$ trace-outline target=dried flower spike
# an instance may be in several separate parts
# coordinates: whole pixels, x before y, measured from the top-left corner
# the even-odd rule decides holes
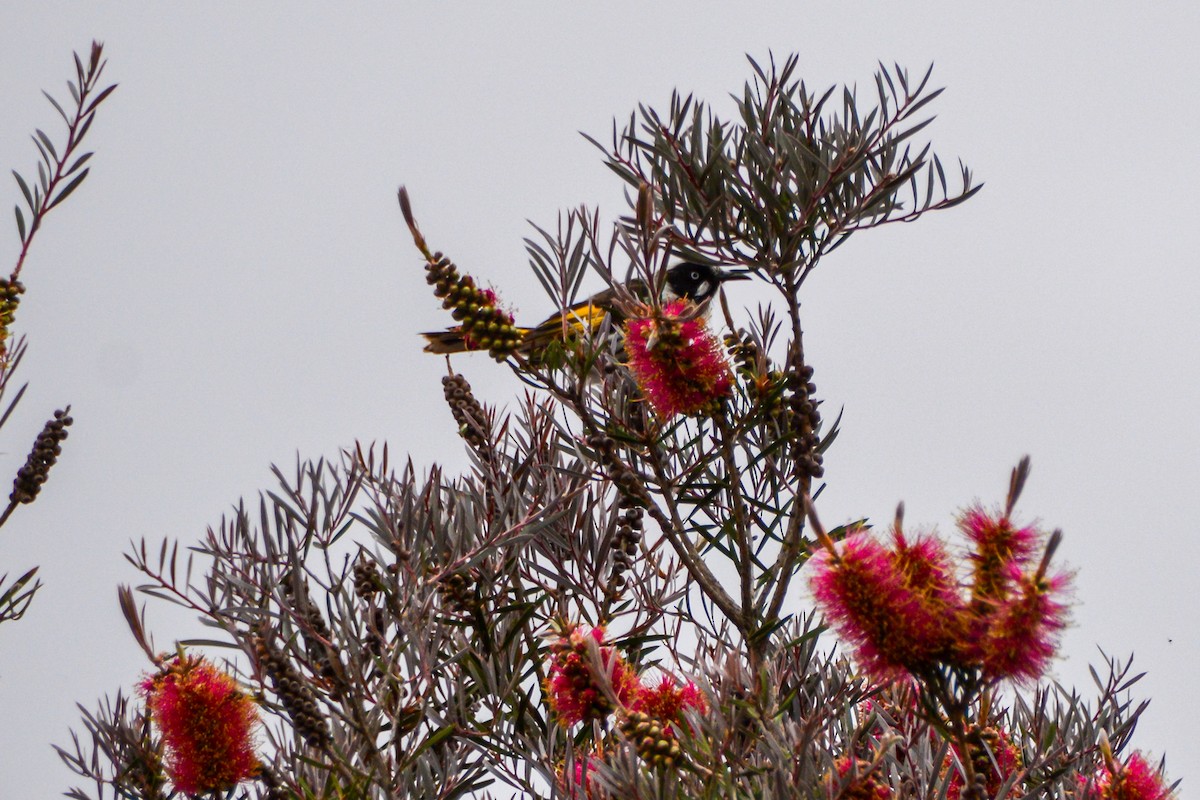
[[[259,766],[253,747],[253,732],[258,723],[258,710],[252,698],[240,689],[233,678],[203,658],[180,656],[167,663],[160,672],[144,681],[141,687],[151,717],[161,733],[167,754],[166,763],[169,777],[178,791],[186,794],[225,791],[258,774]]]

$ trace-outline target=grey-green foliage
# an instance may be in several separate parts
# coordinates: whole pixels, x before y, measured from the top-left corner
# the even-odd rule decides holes
[[[849,784],[830,777],[839,756],[858,756],[899,797],[941,797],[956,770],[946,730],[914,714],[911,693],[868,686],[823,635],[818,618],[801,607],[796,583],[811,549],[803,511],[824,486],[823,454],[838,430],[822,419],[813,370],[803,353],[802,283],[819,262],[855,232],[952,206],[978,191],[964,166],[951,187],[939,159],[915,139],[928,125],[929,73],[917,81],[881,66],[870,103],[850,91],[813,94],[797,79],[795,58],[755,71],[738,100],[738,117],[724,121],[691,97],[674,96],[665,114],[642,106],[604,149],[611,168],[631,186],[630,213],[606,233],[597,213],[579,209],[528,240],[531,267],[562,310],[575,300],[589,269],[615,284],[630,275],[660,286],[664,266],[681,255],[743,267],[778,291],[776,306],[753,315],[722,308],[736,367],[736,383],[715,414],[665,420],[654,417],[625,368],[617,320],[510,367],[528,389],[505,414],[478,402],[462,376],[448,377],[443,390],[472,461],[465,476],[392,462],[386,448],[352,448],[338,462],[303,463],[252,507],[243,505],[181,558],[177,546],[141,547],[129,558],[148,579],[142,594],[192,608],[213,630],[212,639],[184,646],[226,647],[231,667],[262,700],[266,716],[263,780],[229,791],[230,797],[377,798],[587,794],[571,781],[576,765],[588,764],[592,797],[783,798],[838,796]],[[551,631],[571,623],[607,625],[610,639],[647,681],[661,672],[696,681],[708,710],[691,712],[676,732],[684,754],[678,769],[648,768],[616,718],[568,729],[558,724],[543,695]],[[1122,746],[1140,709],[1127,699],[1129,681],[1106,678],[1091,704],[1056,686],[991,695],[981,725],[1004,730],[1022,751],[1026,772],[1008,783],[1029,797],[1063,796],[1094,764],[1101,730]],[[95,785],[72,796],[152,798],[162,786],[131,777],[159,744],[136,710],[121,699],[84,718],[89,739],[63,752],[68,765]],[[122,607],[148,654],[156,653],[129,592]]]

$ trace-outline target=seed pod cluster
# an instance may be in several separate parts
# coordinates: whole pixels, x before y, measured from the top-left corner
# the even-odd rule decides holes
[[[291,796],[284,788],[281,784],[278,777],[272,769],[265,764],[261,764],[259,769],[258,778],[266,789],[265,793],[262,797],[266,800],[287,800]]]
[[[442,300],[443,307],[451,312],[455,320],[459,321],[468,349],[475,350],[487,350],[494,359],[501,361],[516,352],[522,341],[523,333],[514,326],[512,315],[499,307],[496,294],[492,289],[478,289],[472,276],[460,274],[454,264],[438,251],[426,263],[426,280],[434,289],[435,296]]]
[[[626,495],[621,495],[618,500],[618,506],[620,510],[613,542],[611,564],[606,593],[615,597],[623,590],[627,582],[626,574],[630,568],[636,555],[643,536],[643,508]]]
[[[482,605],[478,590],[479,586],[479,575],[478,570],[473,569],[468,571],[452,572],[442,577],[438,582],[437,590],[448,607],[457,612],[471,614],[479,611]]]
[[[339,696],[343,688],[344,680],[333,660],[339,656],[324,618],[317,607],[312,601],[305,584],[300,585],[300,594],[296,593],[296,580],[290,572],[282,578],[282,589],[298,616],[301,635],[305,643],[308,657],[319,667],[321,677],[329,682],[335,696]]]
[[[490,427],[487,422],[488,418],[483,407],[474,396],[469,382],[459,373],[442,377],[444,397],[459,428],[459,434],[475,451],[482,451],[490,446]]]
[[[662,721],[643,712],[629,712],[620,725],[621,731],[634,746],[640,758],[652,767],[661,768],[672,768],[682,760],[682,751],[669,726]]]
[[[803,364],[799,369],[788,373],[785,383],[788,413],[797,431],[800,451],[799,465],[801,470],[810,478],[819,479],[824,475],[823,456],[818,450],[820,443],[820,438],[817,432],[820,426],[821,418],[818,408],[820,401],[815,399],[816,385],[812,382],[813,368]]]
[[[644,507],[648,504],[644,488],[637,473],[630,467],[622,462],[617,455],[615,441],[606,434],[599,433],[590,435],[585,439],[585,444],[595,450],[601,463],[607,468],[608,475],[625,501],[632,505]]]
[[[38,435],[23,467],[18,472],[9,498],[12,503],[31,503],[36,499],[41,487],[47,479],[50,468],[55,464],[61,452],[61,443],[68,435],[67,429],[73,422],[69,406],[63,410],[56,410]]]
[[[363,600],[369,600],[383,589],[383,582],[377,564],[373,561],[361,555],[356,561],[353,568],[353,584],[356,592]]]
[[[320,711],[312,689],[287,658],[274,647],[266,635],[261,634],[254,637],[255,652],[260,666],[266,674],[273,689],[293,723],[299,738],[311,747],[322,749],[333,743],[326,722]]]

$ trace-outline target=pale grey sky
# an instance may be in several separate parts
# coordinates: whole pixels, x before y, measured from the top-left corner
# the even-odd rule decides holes
[[[1136,694],[1154,699],[1135,740],[1191,785],[1200,773],[1195,667],[1200,660],[1196,499],[1200,479],[1199,160],[1197,153],[1200,10],[1194,3],[758,3],[722,3],[88,4],[44,1],[0,6],[0,167],[33,170],[32,128],[58,132],[41,88],[65,97],[71,52],[103,39],[118,91],[100,111],[89,144],[97,151],[89,181],[49,219],[32,251],[17,326],[32,342],[20,376],[32,386],[0,441],[0,475],[13,475],[46,415],[70,401],[77,421],[43,496],[0,531],[0,573],[40,564],[45,586],[25,620],[0,627],[0,799],[56,796],[73,781],[48,744],[66,742],[80,703],[133,685],[146,665],[117,612],[115,584],[138,580],[121,555],[131,538],[195,540],[237,500],[273,486],[269,465],[336,453],[357,439],[386,441],[421,464],[460,457],[453,424],[440,399],[441,360],[423,355],[414,332],[443,324],[395,206],[396,186],[407,183],[428,238],[466,269],[498,286],[523,316],[537,317],[548,303],[524,261],[525,219],[550,225],[559,209],[585,202],[619,213],[622,188],[577,130],[603,136],[639,102],[663,104],[676,86],[725,108],[749,74],[744,55],[801,53],[801,72],[814,88],[856,82],[869,92],[875,61],[898,62],[946,87],[929,137],[949,163],[961,156],[988,186],[969,204],[918,223],[861,235],[827,260],[807,288],[807,350],[828,412],[845,406],[843,432],[826,459],[829,487],[819,507],[826,522],[889,517],[903,499],[910,524],[951,528],[952,512],[973,499],[1000,500],[1011,465],[1028,452],[1035,468],[1021,508],[1066,534],[1061,557],[1078,570],[1076,618],[1055,676],[1091,694],[1086,665],[1105,650],[1149,672]],[[506,370],[479,356],[458,362],[487,400],[504,402],[519,390]],[[160,644],[195,632],[184,617],[157,603],[149,613]],[[1,264],[15,261],[16,233],[0,222]]]

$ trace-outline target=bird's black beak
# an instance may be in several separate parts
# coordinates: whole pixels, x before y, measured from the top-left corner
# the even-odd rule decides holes
[[[728,281],[745,280],[750,280],[752,276],[751,271],[744,269],[738,270],[719,270],[717,275],[719,282],[723,283]]]

